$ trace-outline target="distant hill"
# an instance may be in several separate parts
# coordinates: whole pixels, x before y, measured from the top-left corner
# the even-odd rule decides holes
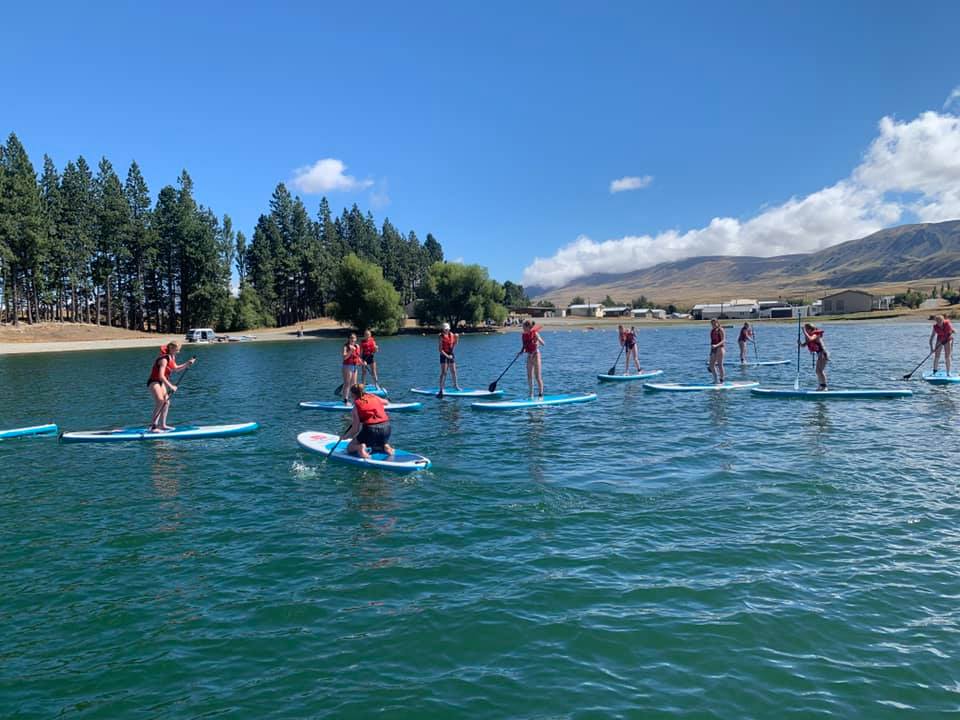
[[[546,298],[563,305],[577,294],[596,302],[608,294],[620,301],[628,301],[642,294],[657,302],[684,304],[737,297],[813,296],[834,289],[853,287],[892,291],[911,283],[926,284],[960,278],[960,220],[946,222],[908,225],[883,230],[861,239],[848,241],[814,253],[770,257],[734,256],[706,256],[659,264],[645,269],[619,274],[597,274],[583,277],[559,288],[526,288],[533,299]]]

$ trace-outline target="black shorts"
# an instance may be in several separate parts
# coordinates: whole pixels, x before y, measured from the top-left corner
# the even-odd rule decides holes
[[[360,431],[356,437],[357,441],[364,444],[369,448],[383,448],[386,443],[388,443],[391,433],[390,421],[373,425],[365,425]]]
[[[636,343],[627,341],[623,344],[626,350],[631,350],[636,347]]]
[[[455,364],[455,356],[451,353],[449,358],[445,355],[441,354],[440,357],[440,364],[443,365],[451,364]]]
[[[375,355],[371,354],[372,355],[363,355],[362,357],[362,361],[366,364],[374,364],[375,362]]]

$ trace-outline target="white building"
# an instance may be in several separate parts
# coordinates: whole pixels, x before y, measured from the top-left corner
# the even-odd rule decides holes
[[[603,307],[602,317],[621,317],[630,315],[630,308],[625,306],[614,306],[612,307]]]
[[[736,299],[723,303],[708,303],[695,305],[691,313],[694,319],[708,320],[720,318],[727,319],[750,319],[759,317],[759,305],[757,300],[747,299]]]
[[[662,309],[642,308],[634,308],[631,313],[634,318],[659,319],[666,319],[666,311]]]
[[[573,317],[591,317],[602,318],[604,307],[600,304],[578,304],[568,306],[567,311],[567,315]]]

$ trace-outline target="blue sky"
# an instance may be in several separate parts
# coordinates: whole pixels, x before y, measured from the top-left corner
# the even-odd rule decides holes
[[[301,189],[339,183],[328,195],[335,209],[355,203],[405,230],[435,233],[450,257],[485,264],[496,278],[558,283],[580,272],[627,268],[702,252],[803,251],[854,237],[853,233],[916,219],[944,219],[960,207],[946,184],[960,178],[953,163],[929,162],[916,173],[922,155],[944,156],[953,146],[960,99],[946,100],[960,84],[960,3],[942,1],[913,6],[896,3],[488,3],[458,3],[305,3],[95,4],[14,4],[6,8],[0,38],[0,133],[17,132],[39,170],[44,151],[61,167],[81,153],[93,164],[105,154],[121,173],[136,158],[154,194],[186,167],[194,179],[199,199],[249,234],[275,186],[323,159],[340,161],[297,191],[314,213],[321,196]],[[643,188],[611,193],[613,180],[650,177]],[[895,149],[875,162],[863,160],[877,142]]]

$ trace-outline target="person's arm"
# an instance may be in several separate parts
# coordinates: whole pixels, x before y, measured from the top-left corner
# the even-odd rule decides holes
[[[934,343],[936,335],[936,327],[934,326],[931,331],[929,339],[929,345],[932,353],[936,347]]]
[[[537,342],[539,346],[545,346],[545,342],[538,332],[536,335]]]
[[[341,440],[348,440],[352,439],[360,432],[361,424],[355,402],[351,414],[351,427],[342,435]]]
[[[342,358],[345,362],[348,357],[350,349],[350,345],[344,345],[342,349]]]

